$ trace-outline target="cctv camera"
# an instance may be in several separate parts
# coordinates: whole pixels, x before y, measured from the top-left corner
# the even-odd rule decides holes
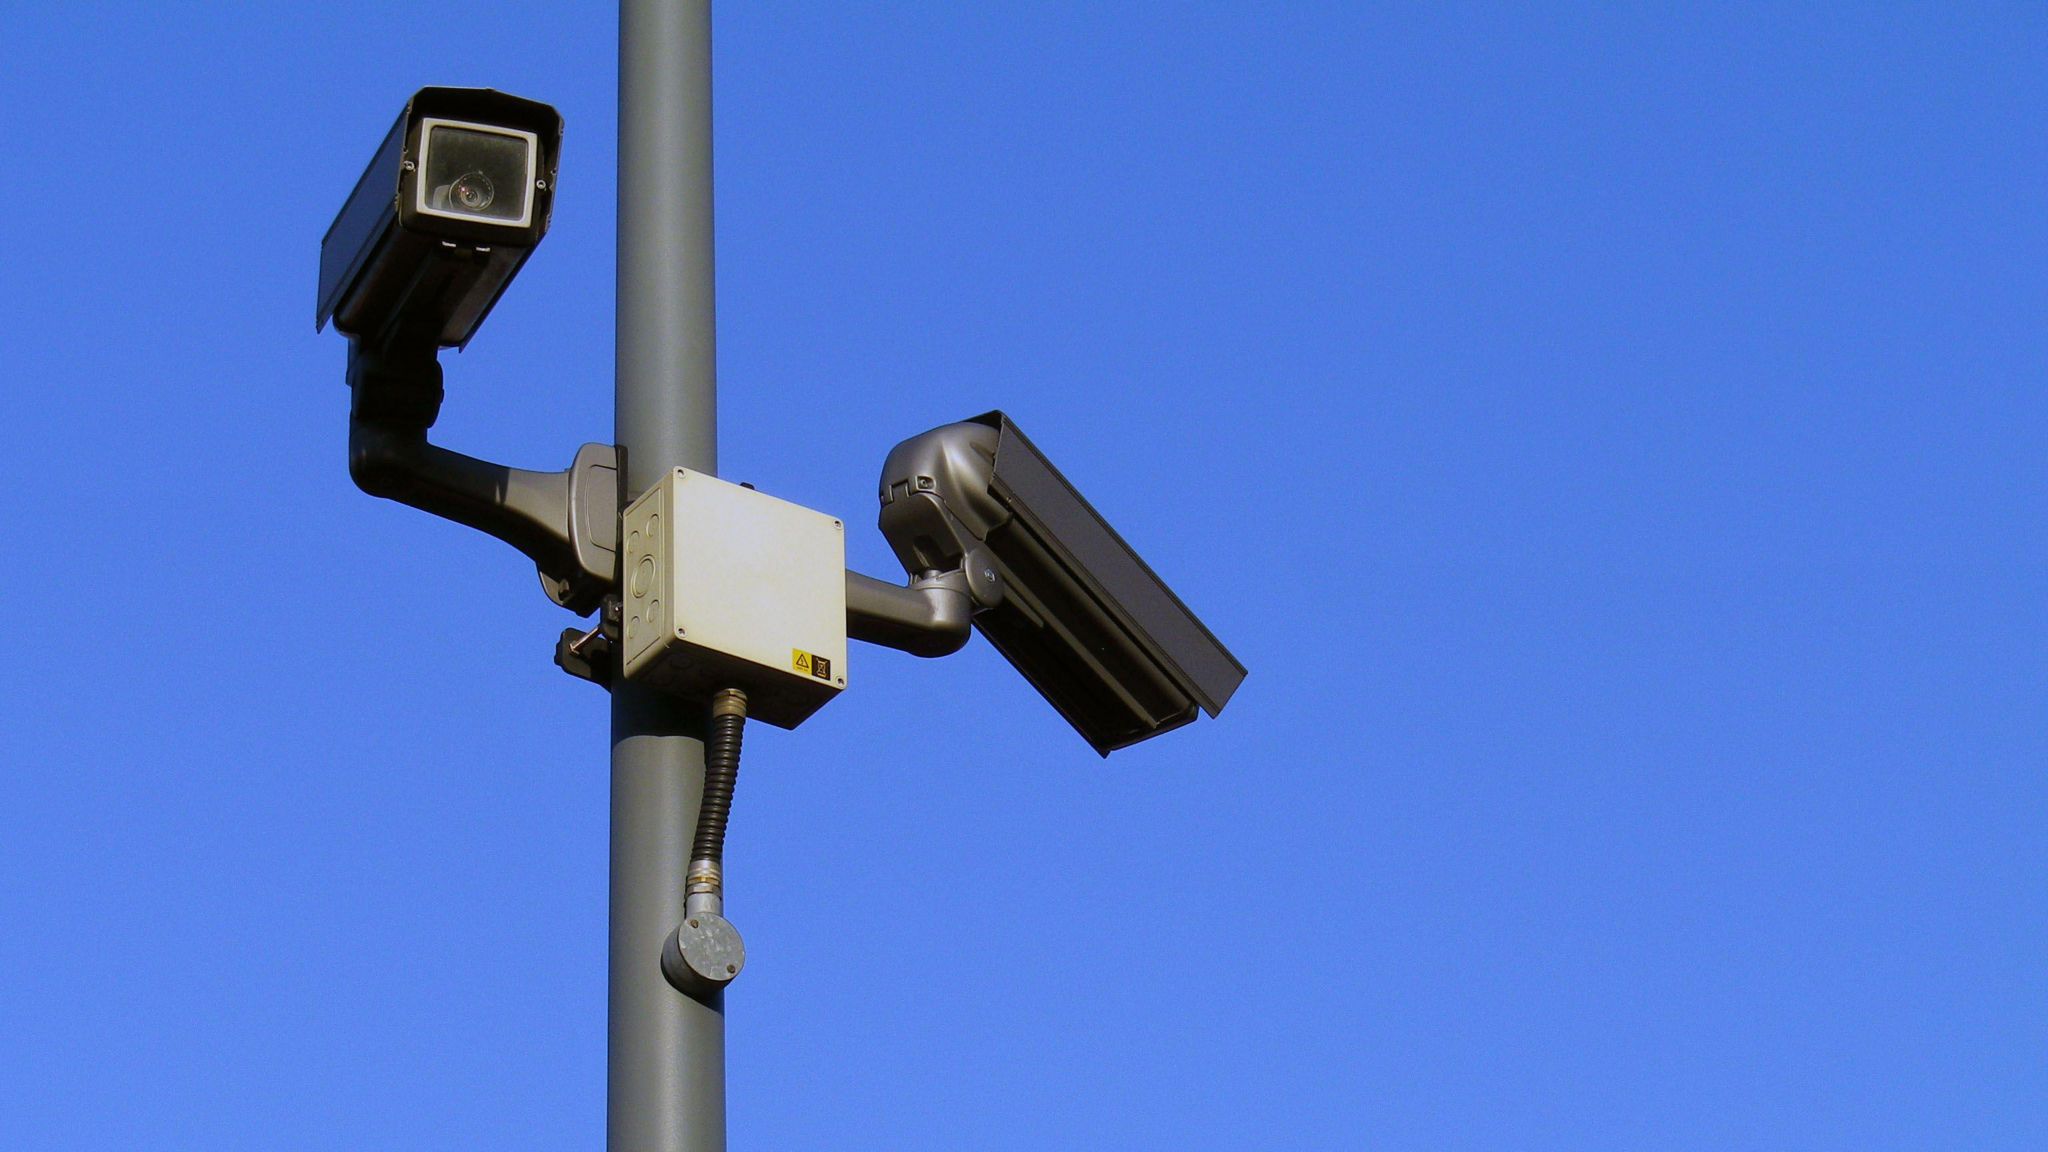
[[[404,344],[429,349],[465,345],[548,228],[562,128],[561,116],[550,106],[492,90],[429,87],[410,99],[322,241],[316,329],[331,321],[343,333],[381,348]]]
[[[882,473],[880,527],[903,566],[913,578],[960,571],[977,608],[973,624],[1101,755],[1193,721],[1199,707],[1216,716],[1246,674],[1243,667],[1001,411],[912,437],[890,452]]]

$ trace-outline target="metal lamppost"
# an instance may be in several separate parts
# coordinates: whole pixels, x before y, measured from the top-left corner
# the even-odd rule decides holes
[[[710,1],[706,0],[622,0],[620,16],[616,437],[625,459],[625,493],[638,494],[677,466],[715,474],[717,466]],[[621,678],[612,689],[608,1142],[611,1152],[722,1152],[725,1146],[725,1046],[723,989],[682,996],[652,961],[683,917],[685,874],[705,776],[703,713]]]

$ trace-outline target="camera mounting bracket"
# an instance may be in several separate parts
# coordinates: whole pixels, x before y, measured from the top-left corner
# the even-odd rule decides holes
[[[925,573],[904,587],[851,571],[846,574],[846,596],[849,637],[924,657],[939,657],[958,651],[969,640],[972,614],[986,605],[979,601],[965,570]]]
[[[602,601],[597,623],[589,629],[565,628],[557,641],[554,657],[555,664],[569,675],[591,682],[609,690],[615,679],[617,645],[622,635],[621,600],[616,594],[605,594]]]
[[[616,583],[621,466],[619,449],[608,444],[581,445],[568,470],[540,473],[484,461],[429,444],[426,434],[437,418],[443,396],[442,373],[431,342],[393,341],[378,349],[351,339],[348,372],[351,394],[349,465],[352,479],[366,493],[404,503],[477,529],[510,544],[535,562],[544,591],[556,603],[582,616],[594,611]]]
[[[535,472],[480,460],[432,444],[427,439],[445,395],[434,342],[400,330],[379,341],[350,340],[347,378],[351,391],[349,463],[351,477],[362,491],[428,511],[499,538],[533,559],[548,598],[582,616],[595,611],[617,592],[622,466],[618,447],[585,443],[564,472]],[[977,549],[962,557],[950,571],[927,570],[902,586],[850,571],[845,575],[848,637],[924,657],[945,656],[967,644],[973,616],[1004,601],[1001,567]],[[617,626],[602,619],[591,629],[565,631],[557,646],[556,662],[572,675],[609,686]]]

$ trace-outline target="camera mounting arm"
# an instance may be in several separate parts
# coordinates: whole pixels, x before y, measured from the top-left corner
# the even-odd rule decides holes
[[[927,573],[904,587],[848,570],[846,577],[848,637],[926,657],[941,657],[960,650],[970,638],[972,614],[981,606],[976,602],[965,571]]]
[[[477,529],[508,543],[535,561],[545,591],[554,602],[581,615],[595,610],[616,583],[620,472],[617,449],[611,445],[583,444],[568,470],[540,473],[483,461],[430,444],[426,436],[437,417],[443,395],[441,370],[432,342],[394,341],[380,350],[351,339],[347,374],[351,392],[349,467],[352,480],[366,493],[404,503]]]

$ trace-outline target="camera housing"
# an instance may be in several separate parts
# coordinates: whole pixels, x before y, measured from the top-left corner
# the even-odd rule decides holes
[[[918,580],[960,571],[975,605],[974,626],[1102,756],[1191,721],[1199,710],[1218,715],[1247,671],[1000,410],[933,430],[899,444],[888,456],[881,477],[879,526],[905,570]]]
[[[489,89],[427,87],[411,97],[322,240],[315,330],[331,322],[351,338],[381,347],[403,344],[434,348],[465,345],[548,229],[562,132],[562,118],[551,106]]]

